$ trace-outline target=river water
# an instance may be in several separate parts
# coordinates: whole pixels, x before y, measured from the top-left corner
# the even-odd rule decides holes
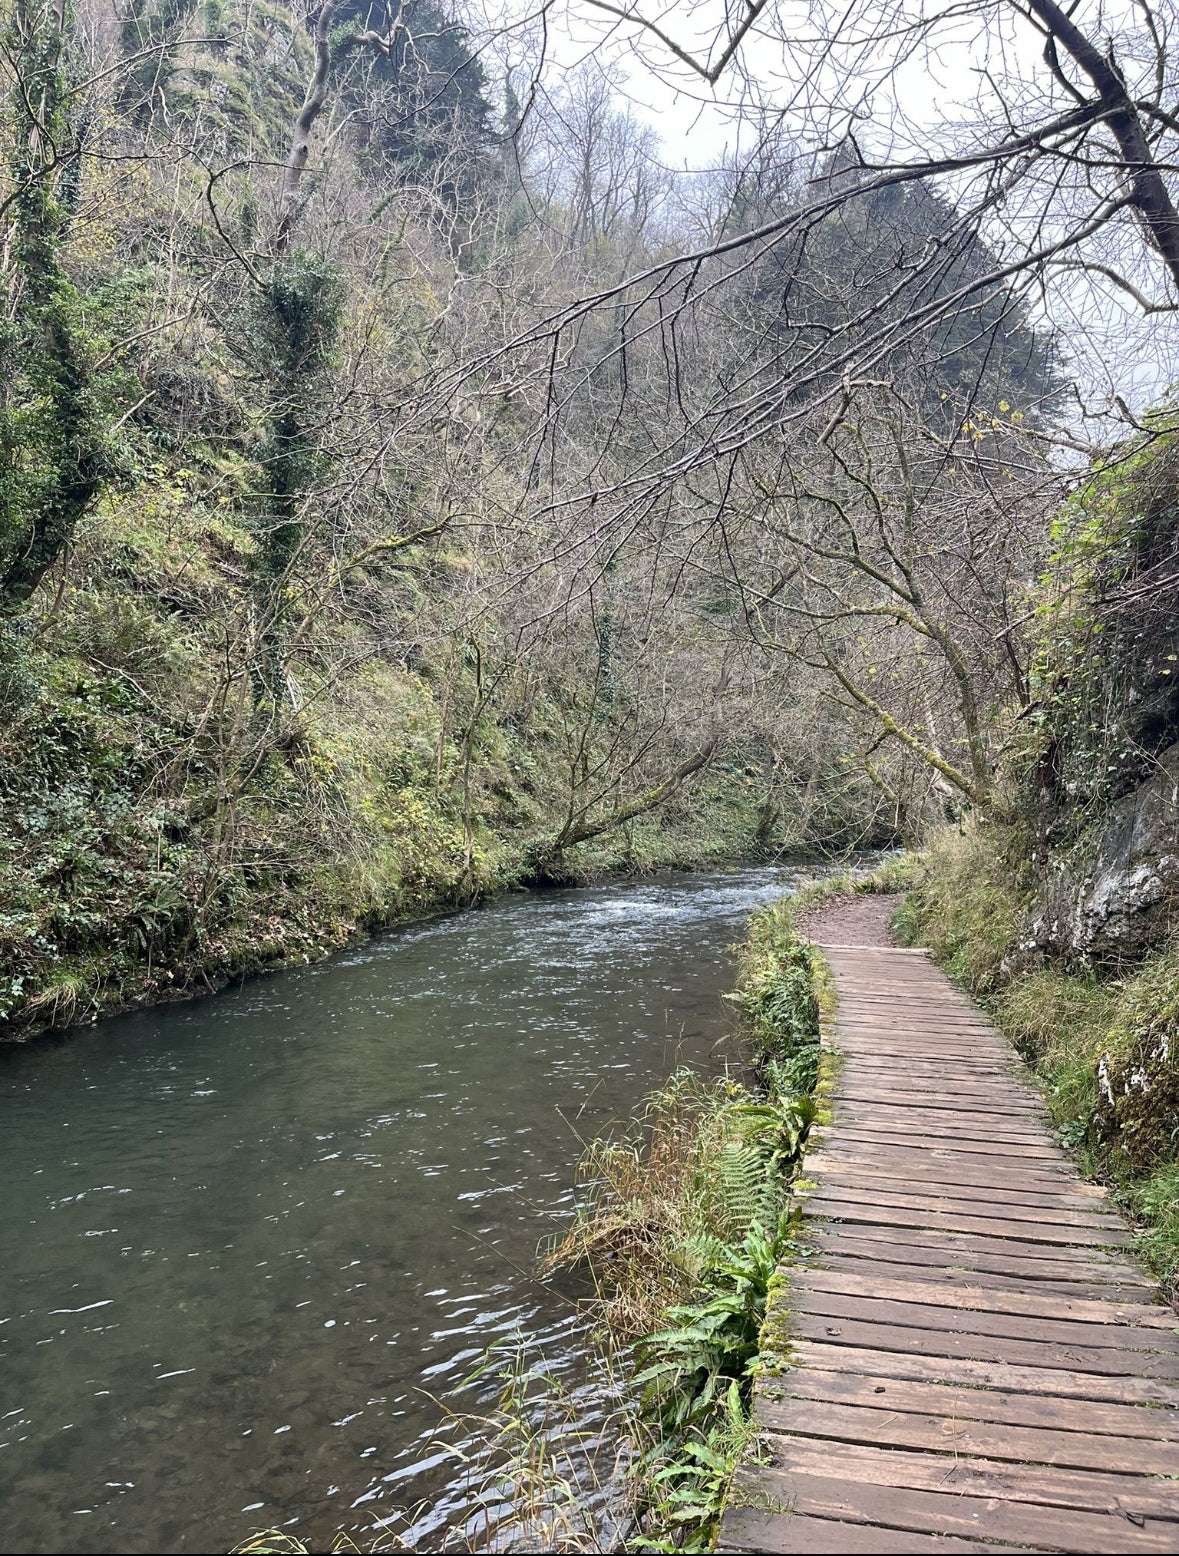
[[[112,1020],[86,1033],[0,1052],[0,1547],[11,1552],[224,1551],[260,1528],[282,1526],[324,1549],[341,1528],[363,1541],[377,1519],[425,1498],[411,1538],[429,1549],[469,1511],[467,1479],[434,1436],[443,1412],[430,1396],[477,1407],[480,1387],[458,1388],[489,1344],[521,1337],[576,1380],[585,1340],[567,1291],[533,1279],[536,1246],[573,1213],[573,1169],[585,1139],[621,1118],[680,1062],[719,1067],[731,1046],[732,947],[751,908],[792,888],[798,874],[766,867],[504,897],[474,911],[383,935],[318,965],[257,980],[207,999]]]

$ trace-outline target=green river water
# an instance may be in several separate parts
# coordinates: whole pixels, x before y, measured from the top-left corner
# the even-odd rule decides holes
[[[783,868],[752,868],[504,897],[473,911],[382,935],[324,963],[252,981],[208,999],[111,1020],[92,1030],[1,1052],[0,1487],[6,1552],[225,1551],[257,1529],[280,1525],[325,1548],[340,1528],[361,1540],[383,1515],[422,1502],[410,1538],[428,1550],[470,1515],[470,1478],[436,1440],[440,1397],[458,1409],[477,1409],[488,1385],[459,1386],[489,1345],[521,1337],[595,1410],[584,1376],[584,1327],[564,1290],[534,1280],[536,1245],[571,1215],[578,1142],[621,1118],[680,1061],[718,1067],[731,1047],[732,946],[753,906],[786,892],[799,876]]]

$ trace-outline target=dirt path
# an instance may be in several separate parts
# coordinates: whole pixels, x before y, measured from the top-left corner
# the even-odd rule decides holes
[[[850,893],[827,899],[809,912],[800,915],[798,925],[800,934],[819,943],[844,946],[889,947],[896,944],[889,925],[899,899],[893,894],[866,894]]]

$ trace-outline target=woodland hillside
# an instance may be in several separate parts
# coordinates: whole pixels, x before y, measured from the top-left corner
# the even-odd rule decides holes
[[[1026,828],[1026,867],[1044,878],[1037,947],[1066,959],[1095,950],[1052,897],[1088,867],[1056,864],[1154,770],[1173,741],[1173,462],[1163,382],[1150,418],[1093,389],[1095,356],[1115,303],[1165,314],[1179,267],[1179,227],[1164,178],[1172,58],[1159,28],[1132,28],[1133,91],[1044,0],[1030,6],[1050,65],[1022,95],[995,75],[959,136],[894,157],[883,107],[861,124],[817,64],[805,114],[747,109],[759,128],[702,170],[678,171],[625,93],[608,37],[570,65],[549,56],[538,18],[488,18],[422,0],[284,7],[244,0],[9,0],[5,21],[0,356],[0,784],[3,790],[0,1014],[17,1036],[325,950],[355,932],[514,882],[574,879],[605,868],[921,841],[947,820]],[[668,54],[713,86],[728,68],[751,91],[747,33],[782,44],[786,19],[763,3],[716,33],[717,55]],[[631,86],[669,38],[640,19],[627,45]]]

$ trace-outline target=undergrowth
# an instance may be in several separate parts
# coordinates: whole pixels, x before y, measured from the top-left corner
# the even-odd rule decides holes
[[[938,962],[990,1011],[1030,1065],[1043,1090],[1064,1142],[1076,1151],[1086,1171],[1110,1185],[1132,1217],[1141,1224],[1141,1250],[1172,1296],[1179,1290],[1179,944],[1169,940],[1135,968],[1109,977],[1090,967],[1052,962],[1020,940],[1035,889],[1019,829],[994,825],[946,832],[925,853],[896,925],[903,943],[927,945]]]
[[[767,1302],[777,1268],[792,1246],[791,1180],[815,1114],[814,1091],[819,1070],[819,1013],[815,953],[795,933],[792,907],[784,902],[756,913],[743,951],[737,999],[745,1014],[752,1048],[750,1077],[706,1081],[688,1070],[676,1073],[622,1138],[592,1143],[581,1166],[586,1195],[576,1224],[547,1258],[549,1269],[574,1263],[588,1267],[595,1281],[606,1344],[629,1347],[635,1366],[635,1512],[637,1528],[627,1549],[709,1550],[732,1471],[753,1437],[750,1402]]]

